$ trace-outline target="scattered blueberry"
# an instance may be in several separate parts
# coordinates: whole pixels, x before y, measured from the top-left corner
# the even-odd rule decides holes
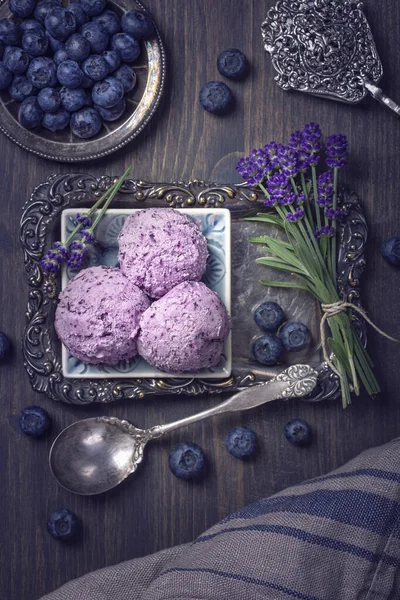
[[[382,256],[390,265],[395,266],[400,266],[400,237],[392,237],[384,242],[382,246]]]
[[[4,64],[4,63],[0,62],[0,90],[8,88],[12,82],[13,76],[11,72]]]
[[[49,44],[49,39],[44,30],[34,29],[25,32],[22,38],[22,46],[25,51],[31,56],[36,57],[45,55],[47,51]]]
[[[36,0],[9,0],[8,4],[11,12],[15,15],[23,18],[27,17],[33,13],[36,5]]]
[[[106,50],[109,42],[109,37],[107,33],[103,31],[98,23],[93,22],[89,22],[84,24],[81,28],[81,32],[84,37],[88,40],[91,46],[92,51],[96,53],[100,53]]]
[[[126,33],[117,33],[112,37],[111,44],[111,49],[115,51],[119,56],[122,61],[129,62],[133,62],[139,57],[140,53],[140,47],[138,42],[132,37]]]
[[[255,310],[254,317],[256,324],[262,329],[266,331],[273,332],[277,331],[284,321],[285,317],[284,313],[281,307],[277,303],[273,302],[264,302]]]
[[[64,42],[63,40],[59,40],[53,37],[46,31],[46,34],[48,38],[50,45],[51,48],[53,52],[57,52],[59,50],[64,49]]]
[[[27,97],[35,95],[35,90],[31,82],[23,75],[16,75],[13,80],[8,90],[11,97],[18,102],[23,102]]]
[[[56,66],[50,58],[46,57],[36,57],[31,60],[27,72],[27,77],[36,88],[41,89],[47,87],[53,87],[57,84]]]
[[[231,109],[233,105],[233,96],[230,88],[225,83],[218,81],[211,81],[202,86],[200,91],[199,100],[202,107],[209,112],[218,115],[223,115],[228,113]]]
[[[119,103],[114,106],[110,108],[105,108],[95,104],[96,111],[97,110],[101,117],[105,121],[114,121],[119,119],[125,111],[126,107],[126,103],[124,97]]]
[[[29,31],[40,31],[44,32],[45,31],[42,25],[35,19],[26,19],[28,20],[23,20],[20,25],[20,26],[24,35],[26,33]]]
[[[49,533],[57,540],[68,541],[76,538],[81,528],[81,522],[75,513],[67,509],[59,509],[50,516],[47,521],[47,528]]]
[[[117,69],[113,75],[115,77],[120,81],[123,86],[125,94],[128,92],[135,87],[136,83],[136,74],[132,68],[128,65],[124,64]]]
[[[76,23],[77,28],[81,27],[81,26],[89,20],[89,18],[83,9],[81,5],[77,2],[74,2],[68,5],[68,10],[70,13],[71,11],[74,16]]]
[[[109,66],[106,60],[103,56],[99,55],[92,55],[84,61],[82,65],[82,69],[85,75],[91,79],[95,81],[100,81],[104,79],[108,74],[109,70]]]
[[[113,73],[120,65],[120,59],[116,52],[115,52],[111,50],[108,50],[103,53],[103,57],[104,57],[109,67],[109,73]]]
[[[54,62],[57,66],[68,59],[68,55],[65,49],[60,49],[62,50],[59,50],[54,54],[53,59]]]
[[[217,67],[221,75],[233,79],[241,79],[248,73],[248,62],[244,54],[239,49],[229,49],[220,53],[217,60]]]
[[[61,85],[71,88],[76,88],[81,86],[83,79],[84,75],[77,62],[71,60],[67,60],[59,64],[57,68],[57,78]]]
[[[61,101],[60,94],[58,90],[53,88],[45,88],[39,91],[38,98],[38,102],[40,107],[44,112],[49,113],[54,113],[58,111],[61,105]]]
[[[106,10],[99,15],[93,18],[93,22],[97,22],[104,31],[110,36],[112,36],[120,31],[121,27],[121,21],[118,15],[114,11],[110,10]]]
[[[124,32],[130,35],[137,40],[143,39],[147,39],[153,35],[155,27],[152,18],[146,13],[139,10],[131,10],[123,14],[121,21],[122,28]]]
[[[70,121],[70,113],[66,110],[64,108],[60,108],[57,112],[53,113],[45,113],[42,120],[42,126],[46,129],[50,131],[55,132],[63,130],[69,125]]]
[[[70,36],[65,43],[65,50],[68,54],[68,58],[75,61],[82,61],[86,59],[89,55],[91,51],[90,45],[87,39],[83,35],[79,33],[75,33]]]
[[[253,354],[256,361],[264,365],[275,365],[278,361],[280,356],[283,351],[283,346],[281,340],[277,336],[270,334],[265,334],[257,338],[254,340],[252,347]]]
[[[36,21],[43,25],[45,21],[46,15],[55,7],[59,5],[53,0],[49,0],[42,2],[38,3],[35,9],[34,13],[34,17]]]
[[[80,3],[83,9],[86,13],[86,14],[90,16],[94,16],[98,15],[104,11],[106,3],[106,0],[80,0]]]
[[[19,25],[10,19],[4,18],[0,20],[0,39],[7,45],[13,46],[17,46],[21,39],[22,35],[22,31]]]
[[[72,114],[70,123],[71,131],[78,137],[85,139],[95,136],[100,130],[102,125],[100,116],[97,111],[89,107],[88,108],[84,108]]]
[[[288,351],[295,352],[302,350],[310,344],[311,340],[311,334],[307,327],[303,323],[297,322],[291,322],[284,325],[280,331],[279,336],[285,349]]]
[[[81,109],[86,103],[86,91],[82,88],[77,88],[73,89],[62,87],[60,93],[62,105],[66,110],[70,112],[74,112]]]
[[[53,8],[52,8],[46,16],[44,21],[45,27],[49,34],[54,38],[62,41],[67,39],[76,29],[76,23],[74,15],[66,9],[58,6]]]
[[[114,77],[109,77],[95,84],[92,91],[92,96],[94,103],[106,108],[110,108],[116,105],[124,97],[124,89],[122,83]]]
[[[205,462],[205,457],[202,449],[196,443],[180,443],[172,450],[169,456],[169,468],[176,477],[186,480],[198,479],[204,474]]]
[[[285,436],[288,441],[295,445],[300,446],[307,446],[311,444],[312,440],[312,434],[311,429],[307,422],[301,419],[296,418],[292,420],[286,424],[285,429]]]
[[[9,339],[5,333],[1,331],[0,332],[0,361],[1,361],[5,360],[8,356],[11,349],[11,345]]]
[[[253,456],[257,448],[257,438],[255,432],[245,427],[241,426],[230,431],[227,436],[226,441],[226,445],[228,452],[237,458],[244,459]]]
[[[22,126],[28,129],[33,129],[39,125],[41,121],[43,116],[43,112],[39,105],[37,98],[32,96],[25,99],[19,106],[18,119]]]
[[[22,410],[19,416],[19,424],[21,431],[27,435],[34,437],[39,437],[46,433],[50,426],[51,420],[47,411],[39,406],[28,406]]]

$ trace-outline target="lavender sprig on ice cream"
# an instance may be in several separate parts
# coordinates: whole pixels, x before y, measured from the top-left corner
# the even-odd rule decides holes
[[[219,365],[231,324],[225,306],[217,294],[200,281],[206,271],[208,254],[207,241],[196,224],[187,216],[171,208],[149,208],[137,211],[127,218],[119,237],[119,249],[120,269],[105,267],[92,267],[80,272],[60,294],[60,302],[56,312],[56,331],[71,355],[88,364],[114,365],[121,360],[127,360],[139,354],[151,365],[162,371],[176,374],[197,371]]]

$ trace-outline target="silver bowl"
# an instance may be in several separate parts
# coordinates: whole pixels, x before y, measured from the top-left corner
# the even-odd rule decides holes
[[[123,147],[139,134],[152,117],[159,103],[164,87],[166,62],[164,49],[158,28],[151,39],[141,43],[141,55],[133,67],[137,75],[137,83],[134,89],[126,95],[127,109],[123,116],[117,121],[104,124],[98,135],[89,140],[82,140],[73,135],[69,129],[62,132],[53,133],[40,127],[32,131],[23,128],[19,123],[17,117],[19,104],[11,98],[6,90],[0,92],[0,130],[11,140],[26,150],[47,159],[63,162],[77,162],[96,159],[107,155]],[[137,0],[112,0],[109,4],[118,14],[135,8],[145,10],[144,6]],[[0,18],[10,16],[7,0],[0,0]]]

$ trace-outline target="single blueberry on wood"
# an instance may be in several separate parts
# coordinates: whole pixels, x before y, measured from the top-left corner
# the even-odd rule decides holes
[[[296,352],[305,349],[311,343],[311,334],[307,327],[303,323],[297,322],[292,322],[285,324],[279,332],[279,336],[286,351]]]
[[[273,332],[277,331],[284,321],[285,317],[283,310],[277,303],[273,302],[265,302],[258,306],[254,313],[254,319],[257,325],[262,329],[266,331]]]
[[[28,406],[22,410],[19,416],[19,425],[22,432],[31,437],[39,437],[45,434],[49,428],[51,423],[50,417],[47,411],[39,406]]]
[[[202,86],[200,91],[199,100],[202,107],[209,112],[216,115],[225,115],[232,109],[234,102],[233,96],[231,90],[225,83],[218,81],[211,81]]]
[[[202,448],[194,443],[181,443],[174,447],[169,456],[169,467],[172,473],[177,477],[184,480],[195,480],[201,478],[204,473],[205,465],[205,457]]]
[[[386,262],[387,262],[393,266],[400,266],[400,237],[392,237],[384,242],[382,246],[382,255]]]
[[[232,430],[227,434],[226,443],[226,447],[229,453],[235,457],[241,459],[249,458],[255,454],[257,447],[257,437],[255,432],[243,426],[239,426]]]
[[[239,49],[229,49],[220,53],[217,60],[217,67],[222,76],[233,79],[240,79],[244,78],[248,71],[248,62],[244,54]]]
[[[284,430],[286,439],[291,443],[295,445],[304,447],[310,445],[312,441],[312,432],[310,427],[307,422],[301,419],[297,418],[287,423]]]
[[[267,333],[255,339],[252,345],[252,350],[255,360],[261,364],[269,366],[274,365],[278,362],[279,358],[283,351],[283,346],[281,340],[275,335]]]
[[[81,522],[75,513],[67,509],[59,509],[50,516],[47,521],[47,527],[48,531],[55,539],[63,541],[69,541],[76,538],[81,528]]]

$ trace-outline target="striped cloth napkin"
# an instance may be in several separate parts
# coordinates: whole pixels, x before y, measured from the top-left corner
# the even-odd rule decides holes
[[[94,572],[67,584],[41,600],[291,600],[400,600],[400,438],[380,447],[365,452],[341,468],[325,476],[306,482],[248,506],[212,527],[192,543]]]

